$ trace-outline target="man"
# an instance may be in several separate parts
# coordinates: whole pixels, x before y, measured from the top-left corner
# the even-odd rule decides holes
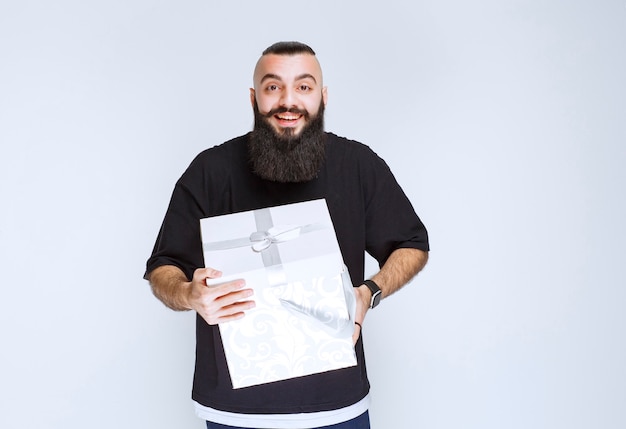
[[[361,330],[367,310],[403,286],[425,266],[429,250],[426,230],[385,163],[366,146],[323,131],[323,115],[328,95],[323,83],[321,68],[312,48],[297,42],[278,42],[264,51],[254,70],[254,87],[249,91],[255,119],[252,132],[207,150],[196,157],[177,183],[152,255],[148,261],[146,275],[156,296],[173,310],[194,310],[198,313],[196,363],[192,395],[198,415],[207,421],[207,428],[369,428],[368,405],[369,384],[365,367]],[[217,324],[242,318],[254,305],[251,288],[247,288],[243,279],[208,288],[205,280],[221,277],[220,269],[203,260],[199,218],[311,200],[325,197],[334,226],[344,261],[349,270],[357,299],[357,310],[354,337],[358,366],[241,389],[232,388]],[[377,259],[382,268],[371,280],[364,280],[364,251]]]

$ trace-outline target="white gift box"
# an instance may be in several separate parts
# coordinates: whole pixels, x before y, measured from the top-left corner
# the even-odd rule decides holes
[[[245,278],[246,286],[254,290],[255,308],[247,311],[245,318],[219,325],[233,388],[240,388],[349,367],[357,364],[352,339],[356,303],[351,282],[343,261],[325,200],[310,201],[202,219],[201,226],[205,265],[223,271],[223,277],[208,282],[210,286],[237,279]]]

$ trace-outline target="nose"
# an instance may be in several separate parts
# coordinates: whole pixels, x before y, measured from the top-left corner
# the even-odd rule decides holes
[[[296,105],[296,97],[295,90],[291,88],[287,87],[282,91],[280,102],[281,107],[285,107],[289,108],[297,106]]]

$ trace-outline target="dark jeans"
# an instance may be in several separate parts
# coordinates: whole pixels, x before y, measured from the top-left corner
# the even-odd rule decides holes
[[[341,423],[333,425],[310,429],[370,429],[369,415],[367,411],[359,416],[351,420]],[[215,423],[207,422],[207,429],[244,429],[246,428],[234,427]]]

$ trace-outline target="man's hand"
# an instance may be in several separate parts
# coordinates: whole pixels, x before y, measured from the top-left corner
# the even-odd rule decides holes
[[[253,300],[247,299],[253,295],[253,290],[249,288],[243,289],[245,285],[244,280],[237,280],[209,287],[206,283],[207,279],[217,279],[223,274],[219,271],[211,268],[200,268],[195,271],[191,282],[189,282],[182,271],[177,266],[165,265],[155,269],[149,274],[149,279],[154,295],[171,309],[180,311],[189,310],[195,310],[207,323],[212,325],[238,319],[244,316],[244,311],[252,308],[256,305]]]
[[[407,248],[401,248],[395,250],[389,257],[379,272],[371,278],[381,288],[382,296],[384,299],[401,288],[417,274],[425,265],[428,259],[428,252],[417,249]],[[370,290],[366,285],[363,284],[354,289],[357,302],[355,320],[357,322],[353,336],[353,341],[355,344],[359,337],[366,313],[370,307],[372,294]]]
[[[356,344],[361,333],[362,326],[364,322],[365,316],[369,308],[370,304],[371,296],[371,290],[364,285],[362,285],[354,289],[356,300],[355,329],[353,335],[353,343]]]
[[[242,279],[220,284],[215,286],[207,286],[206,279],[215,279],[221,277],[222,273],[211,268],[202,268],[195,271],[192,280],[189,285],[187,298],[188,306],[195,311],[210,325],[236,320],[244,317],[244,311],[255,307],[255,301],[246,299],[253,295],[253,290],[249,288],[243,289],[246,282]]]

